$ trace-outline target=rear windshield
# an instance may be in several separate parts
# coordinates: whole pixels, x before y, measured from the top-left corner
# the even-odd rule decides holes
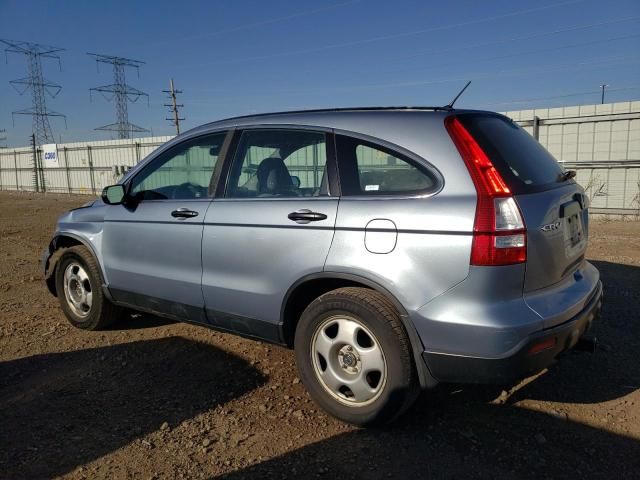
[[[535,139],[512,120],[504,116],[485,114],[460,114],[458,118],[488,156],[496,168],[514,193],[525,193],[544,190],[557,186],[561,186],[559,179],[564,170],[552,155]]]

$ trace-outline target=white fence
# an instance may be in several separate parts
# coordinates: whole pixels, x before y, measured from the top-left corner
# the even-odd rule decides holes
[[[43,158],[43,152],[41,148],[36,149],[35,156],[33,148],[27,147],[12,149],[0,149],[0,189],[5,190],[38,191],[64,193],[99,194],[104,187],[113,183],[120,173],[135,165],[146,156],[172,137],[167,136],[120,140],[71,143],[57,145],[57,165],[53,166]]]
[[[506,114],[521,124],[545,146],[568,169],[577,170],[577,181],[584,186],[592,202],[591,212],[618,215],[640,215],[640,101],[633,101],[599,105],[588,105],[557,108],[526,110],[506,112]]]
[[[592,202],[592,212],[619,215],[640,215],[640,101],[598,105],[590,105],[543,109],[512,111],[505,113],[522,125],[568,168],[577,170],[577,180],[585,187]],[[172,137],[151,137],[134,139],[57,144],[58,163],[51,167],[40,148],[34,153],[33,148],[0,149],[0,189],[68,193],[99,194],[103,187],[112,183],[124,169],[131,167]]]

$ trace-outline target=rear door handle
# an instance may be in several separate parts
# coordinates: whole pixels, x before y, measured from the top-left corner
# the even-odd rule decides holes
[[[297,223],[304,224],[315,221],[319,221],[327,219],[327,215],[306,209],[302,209],[295,212],[288,214],[288,218],[293,221]]]
[[[198,216],[198,212],[182,207],[183,208],[178,208],[178,209],[171,212],[172,217],[177,218],[192,218]]]

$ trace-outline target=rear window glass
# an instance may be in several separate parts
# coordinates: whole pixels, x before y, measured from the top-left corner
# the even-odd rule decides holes
[[[558,181],[564,170],[552,155],[537,141],[533,137],[514,122],[506,117],[492,115],[462,114],[458,118],[488,156],[503,177],[514,193],[520,193],[544,190],[549,187],[562,185]]]
[[[381,146],[358,139],[341,135],[337,135],[336,140],[342,191],[343,195],[351,196],[356,195],[403,195],[429,192],[435,188],[436,182],[433,176],[423,168],[419,167],[401,154]]]

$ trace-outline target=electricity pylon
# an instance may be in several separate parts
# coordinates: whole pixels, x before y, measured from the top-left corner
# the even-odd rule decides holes
[[[109,101],[115,98],[116,110],[116,122],[96,128],[95,130],[113,131],[117,132],[117,138],[122,139],[131,138],[132,133],[137,132],[147,132],[148,130],[129,122],[128,115],[128,102],[134,103],[142,96],[146,96],[148,100],[148,94],[138,89],[127,84],[125,76],[125,67],[132,67],[138,69],[144,62],[127,58],[98,54],[88,53],[88,55],[94,56],[98,65],[103,63],[112,65],[113,69],[114,83],[107,85],[91,88],[89,92],[97,92],[101,93],[103,97]]]
[[[13,111],[11,115],[32,115],[32,132],[38,145],[55,142],[49,121],[49,117],[56,116],[66,118],[64,114],[48,110],[46,104],[46,93],[53,98],[61,91],[61,85],[45,79],[42,72],[42,59],[57,59],[60,66],[60,58],[57,53],[65,50],[61,48],[27,42],[0,39],[2,43],[6,45],[5,52],[21,54],[27,56],[27,77],[9,81],[20,95],[30,91],[32,99],[32,108]]]

